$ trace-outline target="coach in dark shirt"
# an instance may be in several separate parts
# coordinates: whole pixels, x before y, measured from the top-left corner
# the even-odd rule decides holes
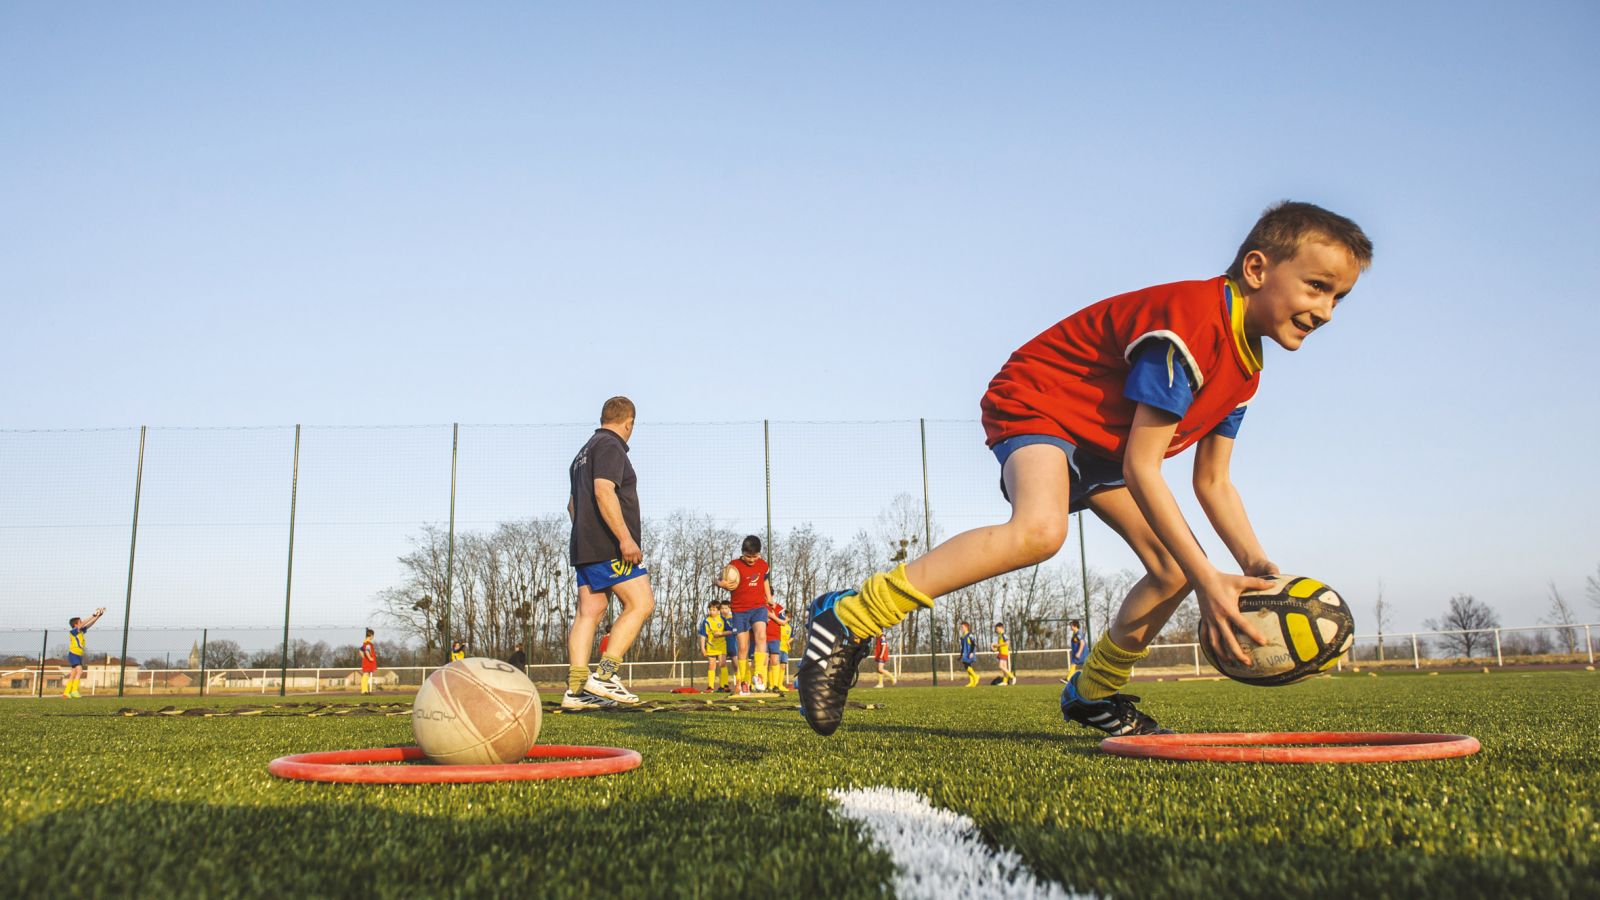
[[[634,403],[621,396],[608,399],[602,409],[600,426],[574,458],[569,468],[570,490],[568,510],[572,520],[570,560],[576,572],[579,595],[578,610],[569,637],[569,679],[562,707],[571,710],[601,708],[619,703],[634,704],[640,701],[621,681],[619,672],[623,658],[654,607],[653,593],[643,561],[637,479],[628,454],[635,421]],[[613,595],[623,607],[610,632],[610,640],[594,675],[587,669],[597,627]]]

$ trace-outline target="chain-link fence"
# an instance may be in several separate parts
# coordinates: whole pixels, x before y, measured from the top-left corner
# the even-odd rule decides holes
[[[573,612],[573,579],[567,556],[568,463],[595,426],[568,424],[369,427],[151,428],[62,431],[0,431],[0,692],[44,693],[67,654],[69,620],[105,606],[108,613],[86,634],[90,690],[139,690],[322,690],[351,675],[366,627],[373,628],[383,668],[416,673],[445,660],[451,641],[466,641],[472,654],[506,658],[520,647],[530,666],[560,665]],[[746,534],[762,536],[780,600],[791,606],[915,555],[950,534],[1009,515],[977,421],[641,423],[632,440],[656,610],[628,658],[681,673],[697,663],[695,631],[708,601],[726,596],[711,586]],[[958,622],[971,621],[980,635],[1004,621],[1016,649],[1031,652],[1066,646],[1068,620],[1080,619],[1090,637],[1103,626],[1130,583],[1137,562],[1112,534],[1078,520],[1075,539],[1054,561],[957,592],[895,630],[899,664],[908,673],[948,678]],[[1509,630],[1494,644],[1436,636],[1358,642],[1355,657],[1431,659],[1574,654],[1587,633],[1578,627]]]

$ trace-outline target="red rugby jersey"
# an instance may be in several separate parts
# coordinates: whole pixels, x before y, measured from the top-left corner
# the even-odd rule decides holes
[[[1178,454],[1207,434],[1234,410],[1248,402],[1257,389],[1261,365],[1245,339],[1242,326],[1243,305],[1225,275],[1213,279],[1161,285],[1105,299],[1065,318],[1018,349],[995,376],[981,402],[987,444],[1024,434],[1052,434],[1104,457],[1122,459],[1137,404],[1122,394],[1133,355],[1147,340],[1166,339],[1176,347],[1175,360],[1184,368],[1194,392],[1194,402],[1179,423],[1165,456]]]
[[[759,558],[753,563],[745,563],[741,556],[733,560],[728,564],[738,570],[740,577],[739,585],[732,591],[730,599],[731,607],[734,612],[748,611],[765,607],[767,603],[765,585],[768,575],[768,562]]]

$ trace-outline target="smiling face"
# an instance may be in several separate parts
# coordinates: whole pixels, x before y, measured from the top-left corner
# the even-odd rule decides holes
[[[1260,251],[1252,251],[1244,258],[1240,286],[1247,298],[1244,320],[1245,333],[1258,348],[1262,338],[1271,340],[1287,350],[1296,351],[1310,333],[1330,321],[1338,303],[1353,287],[1362,269],[1354,256],[1344,245],[1310,235],[1303,240],[1294,256],[1282,261],[1273,261]]]

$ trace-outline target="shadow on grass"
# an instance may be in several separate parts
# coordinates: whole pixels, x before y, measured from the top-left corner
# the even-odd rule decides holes
[[[563,804],[499,802],[491,814],[464,815],[451,787],[346,788],[315,784],[301,795],[338,794],[293,805],[238,806],[129,800],[55,812],[15,827],[0,840],[0,881],[7,896],[208,897],[389,897],[456,896],[612,897],[794,895],[810,890],[829,897],[877,897],[890,870],[883,858],[867,848],[819,801],[793,797],[779,817],[773,806],[720,797],[709,816],[706,802],[686,789],[683,798],[622,804],[595,782],[596,790],[568,796]],[[374,802],[433,807],[435,814],[387,809]],[[586,805],[611,796],[609,809]],[[533,801],[556,799],[536,790]]]

